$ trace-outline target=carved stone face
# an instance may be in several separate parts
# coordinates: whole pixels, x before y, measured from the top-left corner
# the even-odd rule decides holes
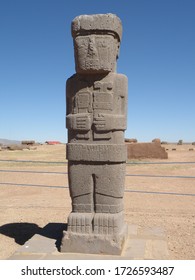
[[[117,39],[113,35],[109,35],[89,34],[91,35],[77,36],[74,40],[75,59],[76,69],[76,73],[99,73],[114,72],[116,67],[116,61],[118,53],[119,43]]]

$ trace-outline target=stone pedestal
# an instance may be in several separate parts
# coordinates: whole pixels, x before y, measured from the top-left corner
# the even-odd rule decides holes
[[[47,237],[43,235],[36,234],[23,245],[18,247],[17,251],[8,259],[13,260],[77,260],[139,260],[166,260],[171,259],[171,255],[168,249],[167,236],[165,231],[163,227],[158,226],[152,227],[141,227],[135,224],[129,224],[128,229],[128,237],[124,245],[123,252],[118,254],[112,245],[110,248],[110,243],[106,242],[108,241],[103,239],[101,244],[96,243],[97,247],[96,248],[97,253],[93,253],[91,250],[89,253],[83,253],[73,252],[71,251],[77,243],[81,249],[79,241],[83,239],[77,238],[69,248],[69,241],[66,242],[66,236],[64,236],[63,242],[67,245],[66,247],[64,243],[61,248],[67,248],[70,252],[59,252],[56,247],[56,243],[58,243],[58,240]],[[101,246],[107,248],[107,244],[109,244],[107,249],[111,249],[111,253],[106,254],[102,254],[97,248],[101,248]],[[94,248],[94,241],[92,245],[88,243],[84,243],[82,250],[86,250],[86,248]],[[87,241],[88,236],[90,241],[90,235],[85,235],[85,241]],[[54,234],[55,237],[55,231]]]
[[[121,255],[124,247],[125,242],[128,236],[128,230],[127,225],[124,225],[120,233],[107,235],[105,234],[86,234],[70,232],[64,232],[64,235],[62,241],[61,248],[61,252],[70,252],[74,253],[91,254]]]

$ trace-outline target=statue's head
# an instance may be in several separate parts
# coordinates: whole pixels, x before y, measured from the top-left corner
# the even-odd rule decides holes
[[[76,66],[76,73],[102,73],[115,72],[116,66],[116,61],[118,57],[119,49],[122,33],[122,27],[120,19],[116,15],[110,14],[99,14],[95,15],[82,15],[75,18],[72,23],[72,34],[74,41],[75,62]]]

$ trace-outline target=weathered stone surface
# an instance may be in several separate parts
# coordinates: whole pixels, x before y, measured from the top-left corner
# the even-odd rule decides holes
[[[161,145],[153,142],[154,143],[136,143],[126,144],[127,146],[127,151],[128,159],[133,159],[150,158],[166,159],[168,158],[168,154],[163,146],[162,148]]]
[[[154,228],[144,227],[143,228],[136,224],[130,224],[128,227],[128,237],[121,255],[120,250],[122,246],[119,246],[120,242],[120,236],[111,236],[113,237],[102,235],[94,235],[78,234],[66,232],[63,241],[66,245],[67,252],[58,252],[56,245],[57,241],[50,236],[50,238],[44,235],[40,235],[36,234],[23,245],[19,247],[15,253],[8,260],[39,260],[37,259],[46,260],[98,260],[135,260],[139,259],[141,260],[146,259],[153,260],[170,259],[166,233],[163,228],[156,226]],[[92,255],[89,249],[94,246],[96,254]],[[79,248],[80,252],[74,253],[75,249]],[[56,232],[52,235],[56,237]]]
[[[124,225],[124,229],[123,227],[120,232],[114,235],[115,234],[104,234],[102,231],[102,234],[86,234],[70,232],[66,232],[64,233],[64,237],[62,242],[62,246],[63,252],[70,252],[74,253],[74,252],[86,254],[91,254],[91,253],[95,254],[112,255],[121,255],[124,245],[125,242],[128,236],[128,232],[127,225]]]
[[[94,144],[87,144],[89,145],[83,144],[77,144],[71,143],[67,145],[67,153],[66,153],[69,160],[74,161],[81,161],[104,162],[125,162],[127,157],[127,150],[124,144],[109,144],[111,145],[103,144],[98,144],[100,145]]]
[[[77,16],[72,22],[72,36],[75,37],[86,32],[90,32],[90,34],[95,33],[102,32],[107,33],[114,33],[114,35],[118,36],[119,41],[121,41],[122,33],[122,25],[120,20],[116,15],[107,13],[109,14],[105,14],[85,15]]]
[[[74,42],[76,73],[67,80],[66,89],[66,126],[68,130],[68,137],[67,152],[70,194],[72,201],[72,211],[68,218],[68,230],[64,234],[61,247],[61,252],[72,252],[120,254],[127,235],[127,228],[124,222],[123,207],[123,203],[125,172],[125,166],[127,155],[126,146],[124,142],[124,132],[126,128],[127,94],[127,76],[116,73],[116,60],[118,56],[120,42],[122,34],[122,28],[120,19],[116,15],[110,14],[100,14],[98,15],[85,15],[76,17],[72,23],[72,34]]]
[[[87,73],[92,74],[114,72],[116,65],[116,58],[118,54],[119,43],[121,39],[122,33],[122,27],[120,19],[116,16],[112,14],[99,14],[97,15],[85,15],[79,16],[74,19],[72,23],[72,35],[74,39],[75,60],[76,72],[85,74]]]

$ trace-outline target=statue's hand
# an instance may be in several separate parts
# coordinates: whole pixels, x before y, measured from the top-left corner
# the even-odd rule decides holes
[[[99,131],[104,131],[108,129],[107,126],[106,118],[103,114],[99,114],[95,117],[94,118],[93,124],[94,124],[96,130]]]
[[[89,131],[91,128],[91,118],[89,114],[79,113],[77,114],[69,114],[66,118],[66,125],[68,129],[76,130],[81,131]]]
[[[76,123],[75,127],[76,125],[75,129],[77,130],[81,130],[86,131],[90,130],[91,124],[90,116],[86,114],[78,114],[78,116],[76,116]]]
[[[126,128],[126,119],[124,115],[103,114],[102,114],[98,114],[98,115],[94,117],[94,119],[93,123],[96,131],[109,131],[120,130],[124,131]]]

